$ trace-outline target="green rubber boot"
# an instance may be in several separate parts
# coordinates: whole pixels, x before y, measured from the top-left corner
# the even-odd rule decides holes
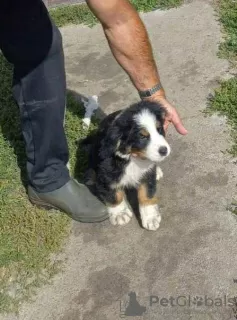
[[[28,186],[28,195],[31,202],[36,205],[48,209],[56,209],[62,211],[66,213],[73,219],[82,222],[88,223],[99,222],[103,221],[108,218],[108,214],[105,205],[96,198],[89,190],[85,185],[79,183],[72,178],[69,182],[62,187],[54,191],[45,193],[39,193],[35,191],[32,187]]]

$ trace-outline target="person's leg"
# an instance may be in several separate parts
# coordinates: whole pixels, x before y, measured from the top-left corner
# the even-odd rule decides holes
[[[14,65],[13,94],[19,106],[20,112],[23,135],[26,143],[27,169],[29,184],[38,192],[48,192],[59,188],[65,184],[70,179],[66,164],[68,160],[68,148],[63,126],[65,108],[66,90],[66,85],[63,50],[61,34],[55,25],[51,21],[46,8],[42,2],[38,0],[32,0],[32,4],[26,8],[6,8],[0,15],[1,20],[0,25],[0,45],[4,55]]]
[[[24,138],[26,142],[27,168],[29,183],[37,192],[49,192],[58,189],[67,183],[70,179],[68,170],[66,166],[68,159],[68,148],[64,130],[64,117],[66,101],[66,87],[64,61],[61,36],[59,31],[53,24],[50,32],[52,35],[52,44],[49,52],[42,62],[33,68],[26,63],[15,64],[14,73],[14,81],[13,90],[14,96],[19,106],[22,122],[22,127]]]
[[[51,21],[43,3],[35,1],[36,7],[32,8],[30,14],[23,11],[19,12],[13,17],[15,13],[9,15],[9,19],[5,20],[5,29],[2,21],[0,25],[0,46],[5,56],[14,66],[14,73],[13,90],[14,96],[19,106],[24,139],[26,144],[27,168],[29,183],[29,196],[32,202],[49,207],[58,208],[68,213],[78,220],[86,222],[100,221],[106,218],[105,209],[99,201],[91,195],[87,188],[70,179],[69,173],[66,165],[68,161],[68,148],[64,130],[64,121],[66,89],[64,62],[61,34]]]

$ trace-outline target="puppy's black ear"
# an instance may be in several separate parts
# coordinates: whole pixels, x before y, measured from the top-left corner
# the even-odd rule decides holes
[[[157,120],[163,122],[165,118],[167,113],[165,108],[162,105],[162,104],[157,101],[141,101],[140,104],[143,108],[147,108],[149,110],[156,116]]]
[[[111,157],[116,151],[119,145],[120,138],[122,137],[122,133],[118,126],[117,127],[115,123],[114,125],[109,128],[106,133],[104,137],[102,138],[99,152],[99,156],[103,159]]]
[[[164,136],[165,136],[164,125],[165,119],[167,115],[167,112],[165,108],[159,103],[152,103],[152,110],[154,114],[156,117],[157,125],[157,129],[160,134]]]
[[[153,111],[155,114],[158,121],[164,121],[167,114],[167,112],[165,108],[159,103],[154,103],[153,107]]]
[[[163,120],[164,121],[167,115],[167,110],[162,106],[159,108],[161,109],[160,113],[161,111],[161,116]]]

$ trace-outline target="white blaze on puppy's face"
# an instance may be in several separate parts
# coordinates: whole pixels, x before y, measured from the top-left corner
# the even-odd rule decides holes
[[[149,139],[145,150],[143,150],[143,153],[147,159],[151,160],[153,162],[159,162],[165,159],[170,153],[170,147],[163,135],[159,134],[157,130],[157,121],[155,115],[151,113],[148,109],[144,109],[142,112],[134,116],[134,119],[139,126],[144,129],[149,133]]]

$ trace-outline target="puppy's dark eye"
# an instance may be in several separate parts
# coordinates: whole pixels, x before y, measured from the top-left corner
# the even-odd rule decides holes
[[[149,138],[150,136],[149,132],[144,129],[142,129],[139,133],[140,138],[145,140]]]
[[[150,137],[144,136],[140,134],[140,140],[148,140],[149,138]]]

